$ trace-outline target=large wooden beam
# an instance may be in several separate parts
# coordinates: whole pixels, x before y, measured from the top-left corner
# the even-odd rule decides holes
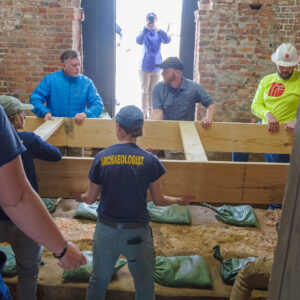
[[[182,141],[185,156],[186,160],[193,161],[208,161],[205,151],[203,147],[195,126],[193,122],[190,122],[180,121],[179,124]]]
[[[280,227],[277,247],[275,252],[273,269],[272,269],[269,295],[268,299],[273,300],[283,300],[281,299],[295,300],[299,299],[299,295],[300,291],[299,286],[300,263],[299,259],[300,255],[300,237],[299,233],[300,225],[300,204],[300,142],[299,138],[300,134],[300,130],[299,113],[298,114],[298,119],[294,136],[299,136],[294,142],[290,165],[283,204],[282,216],[280,222]]]
[[[38,135],[45,141],[61,127],[64,122],[64,118],[61,118],[55,117],[54,120],[49,120],[44,123],[41,125],[35,130],[34,129],[34,133]]]
[[[196,128],[206,151],[235,152],[269,153],[291,153],[293,141],[293,134],[286,131],[285,127],[281,124],[279,132],[275,133],[269,133],[267,125],[263,124],[228,123],[213,123],[211,127],[206,130],[202,128],[200,122],[195,122]]]
[[[288,164],[254,163],[209,162],[167,161],[169,160],[161,160],[168,172],[163,176],[163,188],[164,192],[170,195],[176,195],[187,194],[196,195],[198,202],[225,203],[233,203],[240,204],[245,203],[254,204],[281,203],[282,199],[288,170]],[[55,163],[36,160],[36,165],[38,181],[40,189],[40,195],[44,197],[71,197],[71,192],[84,192],[88,185],[88,173],[92,162],[92,158],[68,158],[64,157],[61,161]]]
[[[190,122],[195,124],[199,136],[205,151],[228,152],[278,153],[290,153],[293,141],[293,134],[289,133],[281,126],[279,133],[273,134],[269,133],[266,125],[262,124],[226,123],[213,123],[211,127],[207,130],[203,129],[200,122]],[[115,122],[103,119],[87,119],[80,125],[76,125],[73,120],[69,118],[65,118],[64,126],[60,127],[50,138],[48,141],[56,146],[87,147],[95,147],[104,148],[117,142],[115,135]],[[138,139],[138,144],[143,148],[148,148],[168,150],[183,150],[181,135],[178,121],[160,121],[146,120],[144,127],[144,136]],[[35,117],[27,117],[25,130],[33,131],[36,125],[40,124],[44,121]]]

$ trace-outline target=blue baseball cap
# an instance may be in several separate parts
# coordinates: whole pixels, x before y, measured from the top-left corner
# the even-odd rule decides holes
[[[144,116],[142,111],[137,107],[133,105],[129,105],[120,109],[118,113],[115,118],[116,122],[120,124],[122,126],[130,128],[138,129],[142,127],[144,123]]]
[[[181,59],[180,59],[176,57],[169,57],[166,59],[161,63],[160,64],[156,64],[156,66],[162,69],[167,69],[172,68],[183,71],[182,70],[184,69],[184,64]]]

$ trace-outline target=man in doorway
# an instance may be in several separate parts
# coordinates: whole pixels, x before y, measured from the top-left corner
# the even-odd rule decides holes
[[[167,44],[171,41],[171,37],[167,33],[161,29],[157,28],[157,15],[152,12],[146,15],[146,25],[137,37],[136,42],[141,45],[143,45],[143,54],[141,59],[140,70],[139,72],[142,89],[142,100],[141,102],[142,110],[146,119],[150,118],[152,113],[152,89],[155,84],[159,81],[161,71],[157,64],[162,63],[161,48],[161,43]]]
[[[79,52],[75,50],[67,50],[61,54],[61,60],[62,70],[48,75],[44,78],[32,94],[29,102],[34,106],[33,112],[39,117],[44,118],[44,120],[51,120],[55,117],[73,117],[76,124],[81,124],[85,118],[95,118],[99,117],[103,110],[103,105],[102,100],[97,91],[91,79],[81,74],[80,75],[81,63],[81,57]]]
[[[202,127],[206,129],[209,128],[213,120],[215,111],[215,105],[214,100],[201,85],[183,77],[182,72],[184,65],[180,59],[176,57],[169,57],[162,63],[156,65],[164,70],[162,71],[163,82],[160,82],[155,85],[152,92],[153,102],[153,109],[152,120],[175,120],[194,121],[195,117],[195,103],[201,103],[206,109],[206,116],[201,121]]]

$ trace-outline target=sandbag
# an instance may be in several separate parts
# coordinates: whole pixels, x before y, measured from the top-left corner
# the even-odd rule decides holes
[[[227,283],[233,285],[239,271],[244,267],[250,262],[254,261],[257,257],[237,258],[232,258],[224,260],[222,256],[221,257],[220,247],[221,246],[217,245],[213,248],[213,257],[220,261],[221,262],[220,273],[223,280]]]
[[[155,263],[154,278],[155,282],[161,285],[173,287],[200,288],[208,288],[212,287],[212,283],[210,273],[208,266],[206,262],[201,256],[197,255],[190,256],[179,256],[169,257],[157,256]]]
[[[157,206],[151,201],[147,203],[147,206],[151,219],[152,222],[164,223],[179,224],[190,224],[191,222],[190,212],[188,207],[187,206],[183,206],[176,204],[165,206]]]
[[[62,276],[63,279],[67,281],[81,281],[88,282],[89,279],[92,273],[93,267],[93,252],[91,251],[82,251],[83,255],[86,257],[87,263],[88,264],[83,265],[76,269],[72,271],[64,270]],[[113,275],[114,274],[126,264],[128,262],[124,259],[118,259],[115,266]]]
[[[17,271],[16,264],[15,255],[10,245],[0,245],[0,251],[4,252],[6,256],[7,260],[3,270],[2,275],[4,277],[12,277],[17,275]]]
[[[215,211],[215,215],[218,220],[227,224],[229,224],[237,226],[254,227],[259,227],[256,217],[254,209],[249,205],[232,206],[228,205],[224,205],[218,208],[214,208],[214,207],[206,203],[202,203],[199,205],[206,207],[207,207]]]
[[[42,200],[43,202],[50,214],[54,213],[56,209],[56,205],[54,200],[51,198],[42,198]]]
[[[75,212],[74,217],[79,218],[93,220],[97,220],[98,215],[97,214],[97,210],[99,203],[100,202],[94,202],[93,204],[89,205],[83,202],[81,202]]]

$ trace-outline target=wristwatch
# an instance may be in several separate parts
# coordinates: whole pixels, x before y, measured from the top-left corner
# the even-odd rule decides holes
[[[69,242],[65,241],[65,246],[61,253],[57,254],[54,252],[53,251],[53,256],[58,259],[60,259],[66,254],[68,247],[68,243]]]

